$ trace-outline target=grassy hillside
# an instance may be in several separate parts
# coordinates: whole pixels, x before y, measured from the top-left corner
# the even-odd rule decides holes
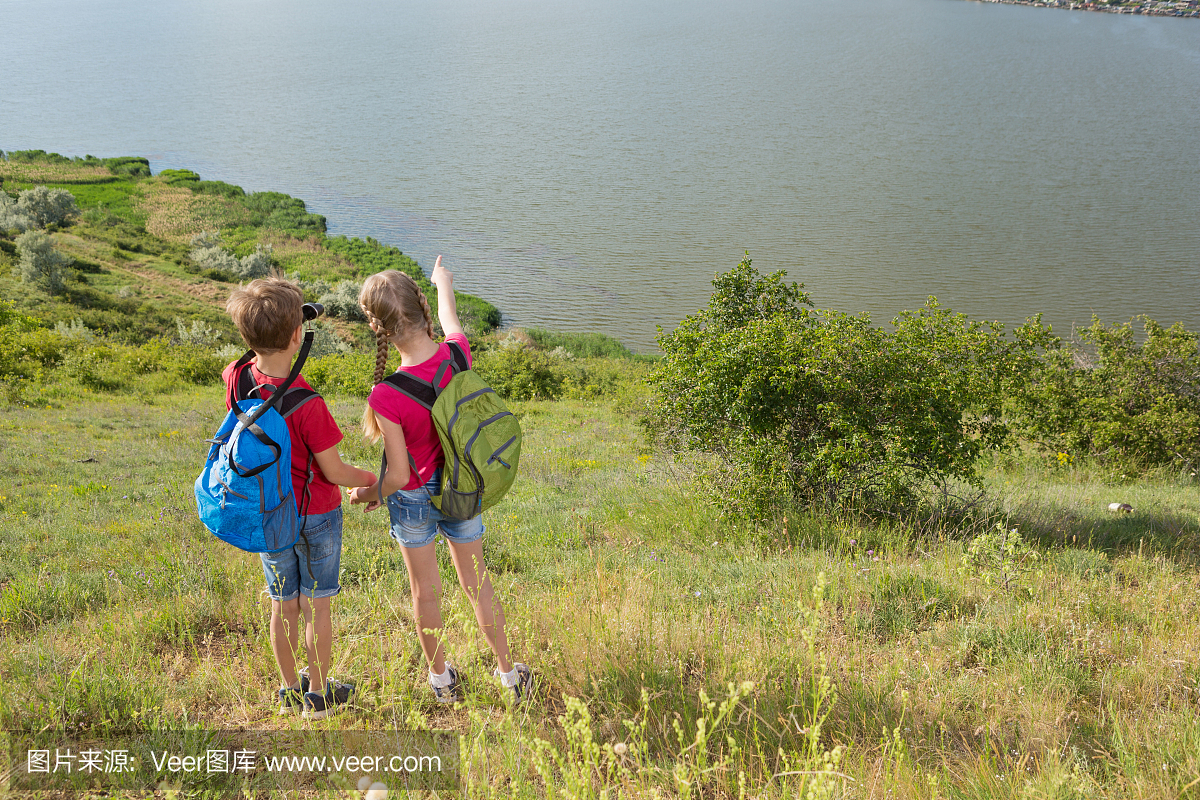
[[[426,727],[460,733],[469,796],[596,796],[604,784],[623,796],[688,796],[681,779],[694,780],[692,796],[794,797],[819,784],[843,797],[1191,797],[1200,771],[1197,541],[1197,488],[1149,480],[1115,487],[1078,468],[1051,475],[1023,462],[992,465],[987,484],[1006,518],[1033,539],[1038,557],[1004,588],[983,569],[962,568],[963,545],[953,530],[932,539],[846,520],[799,517],[747,527],[698,499],[678,467],[643,450],[628,397],[624,403],[572,401],[515,403],[527,436],[522,477],[510,498],[488,516],[484,550],[508,608],[514,651],[538,670],[539,702],[514,715],[506,712],[489,674],[492,662],[446,560],[441,565],[448,596],[447,646],[469,681],[467,706],[447,710],[432,701],[412,626],[404,566],[380,516],[348,511],[336,623],[335,672],[361,687],[355,710],[322,724],[333,728]],[[1,722],[6,728],[80,731],[98,735],[176,725],[289,728],[307,723],[274,715],[271,691],[275,678],[258,560],[218,543],[201,528],[191,508],[191,487],[205,439],[220,421],[220,391],[208,387],[142,402],[98,397],[54,408],[0,411],[0,544],[8,555],[0,564]],[[754,682],[701,751],[694,746],[703,693],[719,700],[743,680]],[[344,397],[330,402],[347,435],[346,458],[369,468],[378,455],[354,434],[362,401]],[[537,773],[539,747],[551,747],[582,783],[567,793]],[[1129,501],[1136,511],[1118,517],[1104,510],[1111,501]],[[584,714],[598,750],[591,750],[578,723]]]
[[[19,258],[14,242],[0,234],[0,295],[14,303],[16,310],[36,318],[49,327],[78,319],[89,329],[121,343],[134,344],[176,333],[175,319],[201,320],[223,334],[225,342],[236,341],[236,334],[222,307],[238,277],[200,266],[192,260],[191,238],[206,231],[219,232],[223,246],[237,256],[246,256],[260,246],[269,246],[274,267],[311,285],[329,289],[344,281],[354,282],[383,269],[399,269],[415,277],[432,297],[437,296],[418,264],[397,249],[374,241],[325,236],[325,218],[307,212],[302,201],[274,192],[245,193],[240,187],[203,179],[189,170],[168,170],[152,178],[145,159],[69,159],[37,150],[0,157],[0,189],[12,196],[35,186],[66,189],[74,196],[82,213],[70,224],[50,231],[56,248],[74,261],[67,272],[65,291],[52,295],[21,280],[12,268]],[[456,293],[464,324],[478,335],[496,327],[501,319],[498,309],[477,297]],[[349,343],[364,337],[365,326],[349,319],[338,321],[338,334]]]
[[[347,507],[340,595],[334,606],[334,676],[358,683],[357,701],[348,713],[317,723],[274,715],[275,672],[260,562],[217,541],[202,528],[193,509],[192,483],[224,409],[217,376],[234,335],[221,308],[233,281],[194,262],[190,237],[214,228],[237,257],[269,244],[278,266],[319,289],[387,267],[418,269],[393,247],[323,236],[323,223],[284,195],[255,196],[181,170],[149,178],[143,161],[9,156],[0,166],[6,192],[44,183],[69,189],[84,210],[79,220],[50,234],[74,262],[59,295],[20,280],[11,235],[0,244],[0,433],[0,730],[57,732],[84,740],[194,728],[331,731],[400,729],[447,730],[457,735],[466,797],[1200,798],[1200,517],[1200,486],[1193,475],[1161,469],[1124,475],[1111,463],[1014,451],[983,463],[983,498],[970,513],[912,521],[782,510],[750,522],[696,487],[697,462],[669,459],[645,443],[648,364],[606,337],[534,331],[483,332],[497,320],[484,302],[460,297],[460,307],[475,308],[477,368],[510,398],[526,434],[520,481],[486,520],[485,555],[507,610],[514,651],[538,676],[537,702],[511,713],[491,677],[492,660],[443,550],[447,647],[467,682],[467,703],[448,709],[433,702],[414,631],[404,563],[382,516]],[[375,358],[359,322],[338,317],[325,330],[327,351],[306,368],[345,432],[343,458],[373,470],[380,454],[356,433]],[[221,796],[212,784],[199,784],[182,796]],[[249,788],[270,786],[258,773]]]

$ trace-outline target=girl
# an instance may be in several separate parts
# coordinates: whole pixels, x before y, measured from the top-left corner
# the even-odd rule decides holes
[[[453,703],[461,699],[458,674],[441,649],[441,584],[433,542],[439,529],[449,546],[460,584],[471,602],[480,629],[499,662],[496,673],[514,703],[526,701],[532,687],[532,674],[526,665],[512,662],[505,630],[505,616],[483,563],[481,516],[465,521],[444,517],[429,499],[440,492],[443,452],[429,410],[382,381],[390,344],[401,354],[401,370],[426,381],[433,381],[440,365],[452,356],[448,344],[434,342],[430,308],[422,291],[408,275],[390,269],[366,279],[358,299],[378,342],[375,382],[363,420],[364,435],[374,443],[382,436],[389,469],[373,485],[350,491],[351,503],[366,504],[366,512],[376,510],[385,496],[391,523],[390,534],[401,546],[410,581],[414,617],[422,650],[429,664],[429,681],[438,702]],[[439,255],[430,279],[438,291],[438,317],[447,341],[456,341],[470,361],[469,344],[457,317],[452,273],[442,267]],[[450,382],[453,373],[446,369],[441,386]]]

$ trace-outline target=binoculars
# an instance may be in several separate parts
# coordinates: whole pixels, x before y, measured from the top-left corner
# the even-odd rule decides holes
[[[302,307],[303,317],[304,321],[311,321],[324,314],[325,309],[323,305],[319,303],[305,303]]]

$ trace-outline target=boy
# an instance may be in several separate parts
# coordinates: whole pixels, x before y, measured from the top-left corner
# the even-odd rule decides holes
[[[301,710],[304,718],[324,718],[349,701],[355,687],[328,680],[332,646],[331,598],[338,594],[342,530],[341,485],[355,487],[373,485],[375,474],[343,463],[336,447],[344,436],[319,395],[300,406],[285,420],[291,437],[293,491],[302,516],[303,534],[294,547],[261,555],[271,605],[270,638],[283,683],[279,691],[280,715]],[[249,371],[264,400],[284,381],[303,342],[303,297],[299,287],[280,276],[255,280],[233,292],[226,307],[247,346],[257,355],[243,370]],[[295,658],[299,648],[299,623],[302,613],[306,619],[305,642],[308,661],[308,675],[297,675]],[[231,362],[222,373],[227,388],[239,381]],[[312,389],[302,376],[298,376],[292,386]]]

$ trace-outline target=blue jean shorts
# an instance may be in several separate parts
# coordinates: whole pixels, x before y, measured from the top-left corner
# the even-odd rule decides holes
[[[322,598],[337,595],[340,591],[339,577],[343,522],[343,514],[341,506],[329,512],[309,515],[303,518],[303,534],[293,547],[274,552],[260,554],[270,597],[277,601],[287,601],[297,598],[300,593],[310,598]]]
[[[439,530],[447,541],[457,544],[465,544],[480,540],[485,530],[481,515],[465,521],[446,517],[431,503],[430,498],[441,491],[441,469],[439,468],[425,485],[413,490],[400,490],[386,497],[391,524],[390,536],[405,548],[418,548],[433,543]]]

